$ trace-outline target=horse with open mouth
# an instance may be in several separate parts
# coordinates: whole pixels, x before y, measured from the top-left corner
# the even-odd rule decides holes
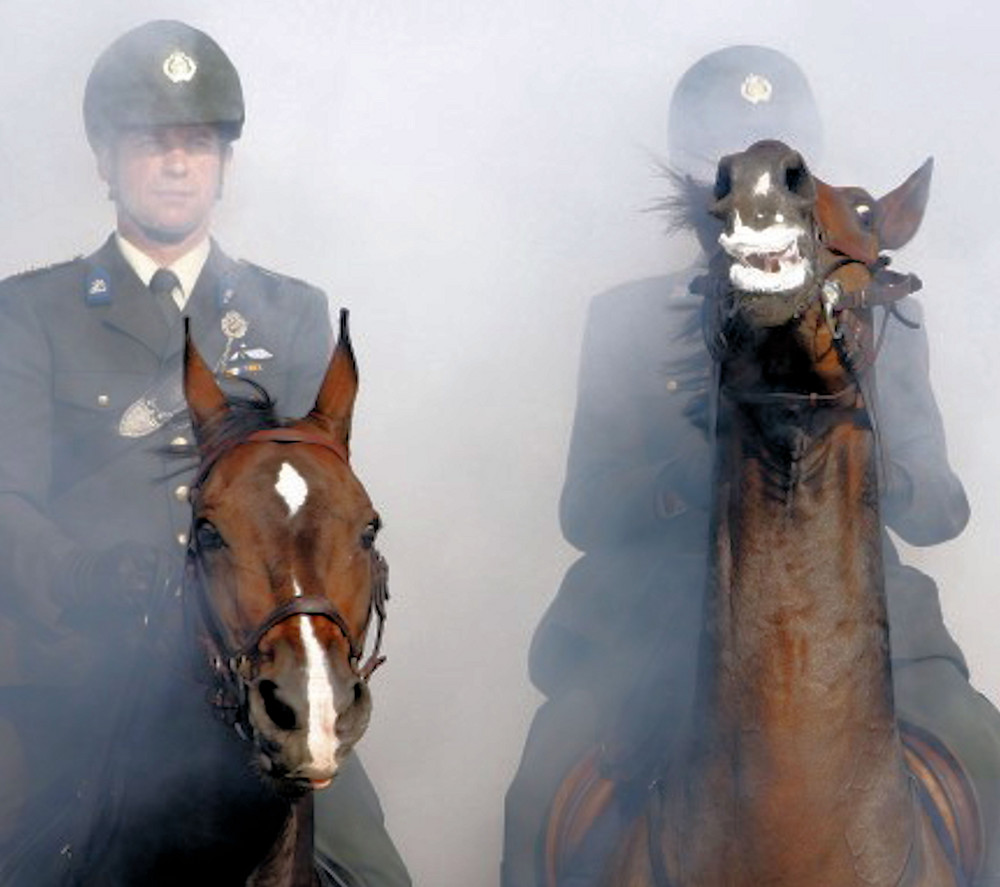
[[[709,210],[722,224],[718,251],[697,287],[704,296],[705,339],[713,360],[714,495],[695,705],[676,742],[663,752],[644,797],[621,808],[631,811],[602,870],[588,882],[625,887],[704,887],[892,885],[959,885],[973,879],[982,860],[982,824],[964,766],[933,736],[898,721],[893,704],[878,495],[879,455],[872,368],[880,345],[873,307],[888,307],[920,286],[915,276],[890,272],[881,251],[900,248],[917,232],[929,191],[930,162],[880,201],[859,188],[834,188],[814,177],[796,150],[768,140],[720,161]],[[618,788],[595,751],[566,777],[553,805],[545,850],[549,885],[584,883],[575,864],[597,823],[606,827]]]

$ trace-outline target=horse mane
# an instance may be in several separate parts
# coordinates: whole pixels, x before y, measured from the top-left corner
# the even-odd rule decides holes
[[[230,382],[239,383],[243,391],[226,391],[227,410],[219,416],[206,423],[202,429],[202,437],[197,442],[188,440],[183,443],[172,443],[162,448],[162,453],[170,458],[184,461],[167,477],[172,477],[185,472],[202,460],[204,453],[222,453],[241,443],[257,431],[277,428],[288,427],[293,421],[278,414],[276,402],[263,386],[251,379],[239,378]],[[188,417],[186,412],[181,412],[171,420],[179,429],[187,424]]]
[[[198,442],[203,451],[225,450],[240,443],[257,431],[282,427],[291,423],[277,414],[276,403],[263,386],[250,379],[239,379],[241,383],[248,388],[247,393],[227,392],[226,400],[228,409],[219,417],[206,423],[203,429],[203,439]]]
[[[661,161],[654,161],[656,174],[667,182],[667,192],[649,206],[648,211],[661,214],[666,222],[667,235],[683,230],[694,231],[707,254],[714,250],[721,223],[709,214],[708,209],[713,199],[714,184],[682,172]]]
[[[690,292],[701,297],[682,300],[670,300],[666,309],[671,316],[671,345],[679,345],[679,356],[673,356],[664,361],[661,370],[664,377],[677,381],[682,390],[694,392],[683,410],[685,417],[707,435],[709,431],[709,391],[712,374],[712,361],[704,344],[705,323],[709,302],[704,296],[705,287],[697,285],[699,280],[713,273],[711,269],[695,264],[686,269],[690,279],[684,281]],[[676,169],[661,161],[654,161],[657,174],[667,182],[667,191],[648,207],[648,211],[659,214],[664,219],[666,236],[687,230],[695,234],[705,256],[710,257],[716,252],[720,223],[707,212],[713,196],[713,185]],[[690,347],[701,343],[701,348]]]

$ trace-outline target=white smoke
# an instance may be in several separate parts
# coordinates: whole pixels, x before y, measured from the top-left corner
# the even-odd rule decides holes
[[[813,13],[796,1],[708,0],[696,6],[651,0],[466,2],[395,0],[217,0],[88,0],[4,0],[0,7],[4,76],[0,80],[2,274],[91,251],[113,222],[85,142],[79,109],[85,78],[96,55],[118,34],[147,18],[181,18],[215,35],[241,70],[249,116],[219,217],[217,236],[227,250],[326,288],[333,306],[349,306],[362,380],[353,446],[358,470],[386,521],[383,546],[393,571],[385,666],[372,682],[377,710],[360,752],[380,792],[391,830],[419,886],[456,887],[497,883],[502,805],[537,697],[525,677],[529,636],[573,555],[557,530],[556,506],[572,413],[581,328],[589,297],[610,285],[667,269],[661,220],[641,211],[664,192],[650,159],[665,155],[667,106],[676,78],[700,55],[730,43],[762,43],[790,53],[807,70],[823,114],[827,141],[821,177],[885,193],[933,153],[937,162],[928,219],[897,264],[922,275],[935,381],[955,467],[968,486],[974,522],[959,540],[918,555],[941,585],[948,622],[964,647],[979,687],[1000,701],[1000,670],[994,636],[1000,484],[993,448],[997,432],[994,356],[1000,317],[992,283],[1000,272],[994,220],[1000,157],[993,118],[1000,63],[992,45],[1000,17],[989,4],[840,3],[836,15]]]

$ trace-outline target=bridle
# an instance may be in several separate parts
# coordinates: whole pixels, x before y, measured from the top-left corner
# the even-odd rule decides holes
[[[368,658],[363,661],[363,643],[352,631],[340,611],[323,595],[304,595],[291,598],[277,605],[266,618],[244,638],[230,642],[227,630],[207,594],[207,579],[200,555],[193,517],[188,539],[183,596],[187,603],[193,595],[196,600],[209,656],[213,687],[211,702],[218,715],[244,738],[249,738],[253,731],[249,720],[248,683],[256,673],[261,655],[260,645],[265,636],[277,626],[296,616],[319,616],[334,624],[347,641],[349,667],[365,683],[386,658],[380,655],[388,598],[388,564],[373,544],[367,548],[371,562],[372,586],[368,613],[362,631],[363,635],[374,613],[377,622],[375,643]],[[203,457],[189,496],[193,508],[204,485],[218,461],[236,447],[256,443],[303,444],[315,445],[335,454],[345,465],[349,465],[346,448],[333,438],[308,428],[277,427],[257,430],[241,440],[224,444],[206,453]]]
[[[817,302],[821,304],[824,318],[830,330],[832,341],[853,380],[851,384],[834,393],[775,391],[746,392],[722,386],[719,392],[731,400],[743,403],[809,407],[855,407],[863,388],[864,377],[875,361],[882,346],[890,314],[910,328],[916,326],[899,312],[896,303],[922,288],[921,280],[914,274],[901,274],[888,269],[890,258],[881,254],[872,265],[859,258],[841,253],[833,253],[830,260],[795,303],[792,320],[798,319]],[[717,368],[728,347],[727,329],[738,312],[732,296],[735,291],[726,276],[711,268],[709,272],[692,283],[692,290],[707,298],[711,310],[704,313],[704,335],[707,347]],[[877,307],[887,309],[872,349],[862,348],[857,332],[842,322],[845,312],[871,309]],[[848,265],[863,265],[867,273],[867,283],[848,290],[834,275]],[[814,220],[813,239],[822,244],[822,231]]]

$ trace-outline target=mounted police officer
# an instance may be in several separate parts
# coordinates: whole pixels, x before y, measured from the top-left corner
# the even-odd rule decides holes
[[[98,58],[85,88],[85,130],[117,215],[116,230],[94,254],[14,277],[0,283],[0,409],[6,418],[0,433],[0,550],[4,550],[0,615],[7,719],[0,719],[0,830],[12,824],[28,794],[77,775],[85,750],[99,745],[129,660],[158,597],[178,586],[188,532],[187,477],[169,454],[193,438],[181,394],[182,317],[188,317],[198,348],[222,378],[248,378],[265,387],[285,416],[308,413],[326,367],[331,343],[327,298],[318,288],[226,256],[210,236],[212,216],[245,118],[239,73],[211,37],[179,21],[154,21],[125,33]],[[379,801],[358,762],[344,767],[332,788],[317,795],[316,845],[362,885],[409,885],[408,876],[384,828]]]
[[[688,287],[707,268],[702,254],[691,264],[665,276],[627,283],[593,299],[585,331],[576,410],[560,509],[563,534],[584,553],[569,571],[533,638],[529,661],[531,679],[547,697],[532,723],[519,770],[507,794],[503,887],[536,887],[539,843],[548,806],[562,777],[592,746],[602,746],[602,769],[639,791],[654,777],[651,770],[674,737],[675,727],[692,705],[705,576],[710,499],[709,358],[701,335],[700,300]],[[991,705],[970,687],[965,659],[943,623],[936,586],[929,577],[903,564],[887,532],[884,539],[896,700],[901,716],[941,738],[966,767],[982,806],[989,849],[981,884],[1000,884],[1000,719]],[[733,46],[703,57],[683,75],[670,102],[669,164],[682,188],[693,179],[712,181],[718,159],[763,138],[780,138],[814,161],[822,143],[821,125],[809,85],[799,67],[780,52],[757,46]],[[881,511],[888,526],[910,544],[931,545],[956,537],[967,524],[969,509],[964,490],[948,463],[941,418],[930,387],[927,344],[920,305],[910,296],[899,307],[915,329],[890,318],[878,362],[879,426],[887,458]],[[713,251],[718,231],[708,217],[696,224],[698,239],[705,253]]]

